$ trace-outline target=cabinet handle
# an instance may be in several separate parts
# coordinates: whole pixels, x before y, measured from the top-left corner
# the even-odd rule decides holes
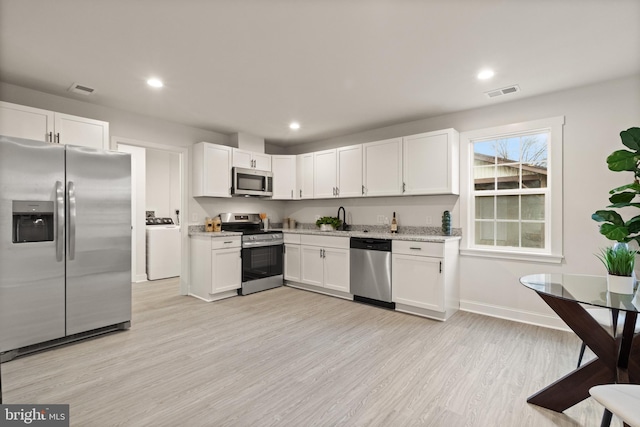
[[[442,261],[440,261],[439,266],[439,273],[442,273]]]
[[[339,187],[336,187],[336,195],[339,196]]]
[[[411,247],[408,249],[413,250],[420,250],[423,248],[417,247]]]
[[[48,137],[48,142],[49,142],[53,143],[53,132],[49,132]]]
[[[318,250],[320,251],[320,258],[323,258],[322,249]]]
[[[406,183],[403,182],[402,192],[404,193],[406,190]]]
[[[60,134],[58,133],[56,133],[56,143],[60,144],[58,143],[60,143]]]
[[[302,198],[302,190],[301,189],[299,190],[300,198]]]
[[[323,248],[322,250],[322,257],[325,258],[326,258],[326,252]]]
[[[365,187],[366,186],[362,185],[362,195],[365,195]]]
[[[230,244],[234,242],[231,241],[227,241],[223,242],[223,244]]]

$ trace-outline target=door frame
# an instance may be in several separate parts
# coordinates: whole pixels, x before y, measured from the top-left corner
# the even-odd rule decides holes
[[[118,150],[118,144],[121,144],[176,153],[180,156],[180,173],[181,181],[180,188],[181,192],[180,203],[180,221],[181,243],[181,265],[180,286],[179,295],[188,295],[189,271],[189,258],[188,221],[189,215],[188,208],[189,204],[188,195],[188,182],[189,178],[187,172],[189,169],[189,147],[175,146],[116,136],[112,136],[110,140],[110,150]],[[136,211],[144,213],[146,207],[136,207]]]

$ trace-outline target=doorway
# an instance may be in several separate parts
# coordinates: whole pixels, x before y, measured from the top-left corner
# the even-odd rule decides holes
[[[147,280],[146,262],[147,258],[146,227],[147,211],[153,211],[156,218],[171,218],[176,225],[182,223],[179,230],[180,245],[175,245],[170,255],[180,258],[180,294],[184,295],[188,294],[188,263],[187,259],[188,237],[188,224],[181,219],[188,218],[187,181],[186,173],[188,166],[188,148],[165,145],[113,136],[111,140],[111,149],[130,153],[132,158],[132,282],[138,282]]]

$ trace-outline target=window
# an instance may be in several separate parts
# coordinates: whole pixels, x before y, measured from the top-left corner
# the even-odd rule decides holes
[[[468,147],[468,164],[463,165],[462,171],[466,171],[467,179],[463,179],[463,192],[466,203],[466,219],[467,229],[463,231],[465,252],[479,255],[523,258],[528,256],[545,257],[556,262],[561,259],[561,244],[562,206],[561,202],[562,128],[565,119],[561,117],[463,133],[461,137],[462,147]]]

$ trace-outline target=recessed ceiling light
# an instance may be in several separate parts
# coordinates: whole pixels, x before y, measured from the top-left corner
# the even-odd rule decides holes
[[[292,122],[289,126],[290,129],[294,130],[298,130],[300,128],[300,124],[296,122]]]
[[[489,79],[493,77],[495,73],[493,72],[495,71],[489,70],[488,69],[480,72],[477,76],[478,79],[483,80]]]
[[[163,82],[160,80],[156,78],[151,78],[147,80],[147,84],[151,86],[156,88],[160,88],[163,87]]]

